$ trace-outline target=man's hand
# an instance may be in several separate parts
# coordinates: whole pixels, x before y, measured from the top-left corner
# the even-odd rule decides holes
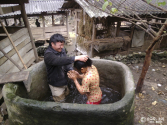
[[[75,61],[81,61],[86,62],[88,58],[88,55],[81,55],[79,56],[75,56]]]

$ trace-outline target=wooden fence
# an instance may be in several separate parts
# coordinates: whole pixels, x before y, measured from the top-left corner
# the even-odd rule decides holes
[[[34,52],[32,45],[30,41],[30,37],[27,28],[22,28],[10,36],[23,60],[27,67],[28,67],[35,61],[35,57]],[[22,68],[23,68],[23,65],[12,45],[8,37],[0,41],[0,48],[10,57]],[[0,73],[7,73],[20,71],[8,58],[7,59],[1,51],[0,54]]]

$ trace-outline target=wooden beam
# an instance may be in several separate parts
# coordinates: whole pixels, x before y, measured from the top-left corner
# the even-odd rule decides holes
[[[3,11],[1,5],[0,8],[0,15],[3,15]]]
[[[13,59],[9,56],[0,48],[0,50],[4,55],[6,57],[19,69],[21,72],[23,70]]]
[[[29,41],[29,43],[19,50],[19,52],[22,58],[26,65],[27,61],[31,60],[30,59],[30,56],[33,56],[35,58],[32,47],[31,43]],[[15,72],[19,71],[10,60],[8,60],[0,66],[0,73]],[[20,67],[23,68],[23,66],[18,56],[16,55],[18,54],[14,54],[14,55],[10,57],[14,60],[15,60]],[[27,56],[26,55],[31,51],[31,55]],[[14,68],[15,68],[15,70],[11,70]]]
[[[78,12],[82,12],[82,9],[74,9]]]
[[[20,71],[22,72],[17,72],[5,74],[0,74],[0,84],[2,84],[12,82],[16,82],[27,81],[29,77],[29,71]]]
[[[5,20],[5,25],[8,26],[8,23],[5,17],[4,22]]]
[[[14,42],[17,47],[18,43],[19,45],[21,41],[20,42],[19,38],[26,34],[28,34],[28,29],[27,28],[24,28],[20,29],[20,30],[16,32],[11,35],[10,36]],[[0,41],[1,45],[1,49],[2,47],[3,49],[10,45],[11,45],[10,40],[7,38],[4,39]]]
[[[16,46],[19,52],[20,52],[21,49],[25,47],[23,46],[25,46],[30,42],[30,38],[28,34],[27,32],[27,34],[20,38],[18,39],[23,42],[21,42],[21,43]],[[10,57],[11,57],[16,53],[14,49],[13,48],[9,48],[10,46],[7,47],[2,50]],[[1,54],[0,57],[0,65],[1,65],[7,61],[7,58],[5,57]],[[29,51],[28,49],[27,53]]]
[[[35,60],[35,58],[33,50],[28,51],[30,52],[24,54],[23,57],[23,59],[27,66],[28,68],[31,64],[32,66],[32,64]],[[17,72],[18,70],[17,71],[16,67],[12,67],[11,69],[10,67],[10,71],[9,69],[7,73],[13,72]],[[20,61],[18,64],[20,65]]]
[[[45,17],[43,15],[42,17],[43,29],[43,36],[46,43],[45,32]]]
[[[3,7],[1,7],[3,15],[4,14],[5,14],[13,12],[20,10],[21,10],[21,9],[20,5],[17,5],[17,6]]]
[[[77,13],[78,12],[74,11],[75,13],[74,18],[75,16],[75,43],[77,43],[77,20],[76,22],[77,17]]]
[[[93,21],[92,35],[92,42],[93,42],[95,41],[96,37],[96,25]],[[93,58],[94,54],[93,55],[93,50],[94,46],[93,43],[92,43],[91,44],[91,45],[89,57],[92,58]]]
[[[92,42],[94,42],[96,37],[96,27],[95,23],[93,23],[92,34]]]
[[[54,26],[54,14],[52,14],[52,26]]]
[[[19,0],[0,0],[0,4],[19,4]],[[22,3],[29,3],[29,0],[22,0]]]
[[[53,15],[51,14],[58,15],[66,15],[66,13],[64,12],[62,13],[54,13],[40,14],[27,14],[27,17],[42,16],[43,15],[44,16]],[[13,18],[15,17],[12,15],[10,16],[5,16],[6,20],[8,17],[8,19]],[[22,17],[22,15],[14,15],[18,18]],[[4,17],[0,17],[0,19],[4,19]]]
[[[69,31],[68,18],[68,12],[66,15],[66,24],[67,34],[68,39],[69,37]]]
[[[22,59],[18,51],[13,42],[6,29],[0,19],[0,22],[4,29],[6,33],[6,34],[8,37],[13,46],[13,47],[16,51],[16,52],[20,59],[22,63],[26,70],[27,68]]]
[[[116,38],[119,34],[121,23],[121,21],[120,21],[118,22],[117,23],[117,27],[116,36]]]
[[[30,37],[32,45],[34,51],[35,59],[36,57],[36,62],[38,62],[39,58],[38,60],[38,56],[37,51],[35,46],[34,41],[31,30],[28,19],[26,14],[24,2],[23,4],[21,0],[19,0],[20,2],[21,8],[21,12],[24,22],[24,23],[28,30]]]
[[[86,14],[84,10],[83,11],[83,25],[85,25],[85,16]]]
[[[17,26],[17,22],[15,14],[14,16],[14,22],[15,26]]]

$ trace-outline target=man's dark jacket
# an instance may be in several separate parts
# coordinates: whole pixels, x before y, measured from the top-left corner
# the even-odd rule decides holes
[[[58,52],[54,50],[50,45],[47,50],[45,52],[44,57],[44,61],[47,69],[48,83],[53,86],[57,87],[67,85],[67,72],[70,70],[72,70],[72,68],[70,64],[74,63],[75,57],[67,57],[66,54],[65,49],[62,49],[62,52]]]

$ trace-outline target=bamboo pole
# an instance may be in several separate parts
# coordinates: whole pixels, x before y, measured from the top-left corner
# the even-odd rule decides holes
[[[4,55],[6,57],[19,69],[21,72],[23,69],[10,57],[0,48],[0,50]]]
[[[24,63],[19,53],[12,40],[8,33],[8,32],[4,26],[0,18],[0,22],[2,26],[8,37],[14,48],[22,63],[25,68],[26,69],[27,69],[26,65]]]

